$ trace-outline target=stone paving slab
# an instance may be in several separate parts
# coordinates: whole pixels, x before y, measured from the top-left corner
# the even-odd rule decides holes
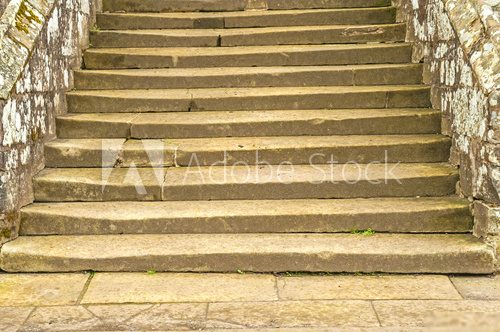
[[[283,301],[281,302],[257,302],[235,303],[211,303],[208,308],[207,323],[207,328],[253,328],[276,327],[306,327],[310,326],[325,327],[348,326],[370,327],[379,325],[376,315],[369,301]]]
[[[88,274],[0,274],[0,307],[5,306],[32,306],[55,305],[69,305],[76,304],[79,297],[83,290],[89,276]]]
[[[95,275],[81,303],[133,303],[198,302],[253,301],[274,301],[278,299],[275,286],[275,277],[268,275],[209,274],[179,274],[161,273],[149,275],[145,273],[118,274],[110,273],[104,273]]]
[[[349,299],[353,300],[398,299],[461,299],[460,295],[454,287],[447,276],[408,276],[404,275],[398,276],[385,275],[379,276],[359,276],[354,278],[347,275],[345,276],[333,276],[289,277],[278,278],[277,285],[280,299],[285,300],[316,299]]]
[[[33,310],[33,308],[27,307],[0,307],[0,331],[7,332],[14,332],[18,330]]]
[[[97,273],[91,277],[87,274],[0,274],[0,331],[174,331],[203,329],[223,331],[249,329],[268,332],[280,327],[280,331],[329,331],[340,329],[350,331],[447,331],[451,328],[466,331],[500,331],[500,302],[497,298],[499,278],[490,276],[483,277],[430,275],[300,275],[293,276],[262,274],[143,273]]]
[[[500,330],[500,301],[476,301],[472,300],[452,301],[429,300],[421,301],[374,301],[373,305],[382,326],[413,327],[421,327],[425,326],[436,327],[447,327],[452,326],[467,327],[476,329],[481,328],[492,328],[495,330]]]
[[[480,300],[500,300],[500,277],[452,277],[451,280],[457,289],[463,297],[467,299]]]

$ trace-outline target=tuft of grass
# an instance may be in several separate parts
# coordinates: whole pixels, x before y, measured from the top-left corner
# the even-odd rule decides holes
[[[373,229],[369,228],[370,229],[362,230],[352,230],[351,233],[354,234],[366,236],[371,236],[375,234],[376,233]]]
[[[147,273],[149,275],[154,275],[158,272],[155,270],[148,270]]]

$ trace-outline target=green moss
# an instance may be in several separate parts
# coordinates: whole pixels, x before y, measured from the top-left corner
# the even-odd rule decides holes
[[[12,234],[12,230],[9,228],[5,228],[0,230],[0,239],[6,239],[11,238]]]
[[[366,236],[371,236],[375,234],[375,231],[373,229],[369,228],[370,229],[362,230],[352,230],[351,232],[352,234],[356,234]]]
[[[34,11],[27,6],[25,1],[23,0],[20,5],[19,9],[16,15],[16,28],[20,31],[25,32],[27,35],[29,32],[29,23],[30,25],[33,21],[34,22],[41,24],[42,20],[36,15]],[[28,24],[24,22],[27,20]]]

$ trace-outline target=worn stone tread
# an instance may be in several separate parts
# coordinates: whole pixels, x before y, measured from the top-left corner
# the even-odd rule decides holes
[[[258,67],[199,68],[138,69],[104,70],[83,70],[75,71],[75,88],[81,90],[118,89],[157,89],[180,88],[258,87],[311,86],[338,86],[343,85],[418,84],[422,83],[422,64],[378,64],[376,65],[317,66]]]
[[[130,12],[193,12],[202,11],[206,12],[219,11],[242,11],[248,8],[248,4],[247,0],[103,0],[103,10],[113,12],[121,11]],[[345,8],[372,7],[382,7],[391,5],[390,0],[291,0],[264,0],[265,7],[271,10],[284,9],[310,9]]]
[[[376,86],[290,87],[247,88],[178,89],[136,90],[92,90],[67,92],[68,111],[77,113],[102,112],[151,112],[221,110],[236,110],[313,109],[352,108],[367,108],[430,107],[430,87],[423,85],[386,85]]]
[[[84,55],[85,68],[90,69],[160,68],[226,67],[277,66],[330,65],[393,63],[407,63],[411,61],[411,44],[405,43],[392,43],[386,44],[374,43],[372,44],[347,44],[325,45],[280,45],[258,46],[218,47],[150,48],[99,48],[87,50]]]
[[[257,167],[238,166],[226,167],[190,167],[172,168],[167,171],[163,188],[163,200],[217,200],[240,199],[290,199],[313,198],[350,198],[391,197],[438,196],[451,195],[454,191],[458,176],[456,169],[445,164],[432,164],[380,164],[362,165],[350,164],[271,166],[261,165]]]
[[[394,24],[362,25],[333,25],[278,27],[221,29],[151,29],[129,30],[101,30],[91,32],[90,39],[93,46],[97,48],[104,47],[112,48],[117,47],[200,47],[274,45],[292,45],[357,43],[380,42],[401,42],[405,40],[406,25],[399,23]]]
[[[384,164],[377,163],[368,165],[350,164],[317,165],[231,166],[201,167],[159,168],[116,168],[112,169],[90,168],[72,168],[44,169],[34,179],[34,194],[37,201],[51,202],[64,201],[87,201],[166,200],[170,201],[189,200],[216,200],[334,198],[406,197],[423,196],[445,196],[453,193],[458,179],[457,170],[449,165],[437,163],[427,164]]]
[[[420,163],[443,162],[448,160],[451,143],[450,138],[440,135],[378,135],[362,136],[354,135],[336,136],[305,136],[210,138],[155,140],[93,139],[59,139],[45,144],[45,167],[113,167],[117,165],[124,167],[176,166],[189,166],[195,156],[197,165],[208,166],[224,162],[229,165],[241,163],[252,165],[259,163],[268,163],[276,165],[286,162],[294,164],[323,164],[331,162],[344,163],[352,162],[367,163],[376,161],[393,163],[398,162],[410,163],[415,162]]]
[[[97,25],[102,29],[112,30],[129,29],[164,29],[213,28],[263,27],[280,26],[330,25],[351,24],[379,24],[395,22],[396,11],[395,7],[382,7],[378,8],[357,8],[293,10],[253,11],[219,12],[169,13],[97,13]]]
[[[331,200],[205,201],[139,202],[116,202],[36,203],[22,209],[20,235],[67,235],[118,234],[180,234],[203,233],[280,233],[313,232],[322,233],[372,229],[377,232],[432,233],[448,232],[453,233],[470,233],[473,223],[468,201],[453,197],[441,198],[387,198]]]
[[[267,8],[271,10],[284,9],[313,9],[336,8],[363,7],[376,7],[391,6],[391,0],[266,0]]]
[[[57,135],[61,138],[125,138],[129,137],[138,139],[153,138],[191,138],[236,136],[241,137],[255,136],[256,132],[264,136],[315,135],[358,135],[391,134],[427,134],[438,133],[441,128],[441,112],[429,109],[418,109],[353,109],[242,111],[179,112],[161,113],[91,113],[69,114],[57,118]]]
[[[471,235],[457,235],[447,234],[431,235],[377,234],[370,236],[348,234],[189,234],[155,235],[113,235],[20,237],[2,247],[0,268],[10,272],[22,271],[29,272],[76,271],[84,270],[103,271],[186,271],[209,272],[233,272],[238,270],[261,272],[299,271],[362,272],[430,273],[491,273],[493,269],[493,252],[486,244]]]
[[[103,11],[121,11],[132,12],[136,11],[141,12],[179,12],[202,11],[230,11],[243,10],[246,8],[247,0],[103,0]]]

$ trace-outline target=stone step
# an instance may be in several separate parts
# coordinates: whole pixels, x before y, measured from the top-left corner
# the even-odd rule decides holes
[[[314,9],[337,8],[353,8],[374,7],[378,7],[391,6],[391,0],[263,0],[267,5],[266,7],[270,10],[300,9]]]
[[[325,233],[348,232],[371,229],[376,232],[421,233],[462,233],[471,231],[473,222],[468,201],[457,198],[417,198],[359,199],[331,200],[230,201],[197,201],[161,202],[37,203],[22,209],[21,235],[57,235],[154,234],[229,233]]]
[[[297,10],[253,11],[221,12],[172,13],[97,13],[97,26],[101,29],[111,30],[144,29],[202,29],[267,27],[290,26],[333,25],[374,24],[395,23],[396,9],[392,7],[374,8],[329,9]]]
[[[130,12],[178,12],[201,11],[234,11],[245,10],[247,4],[247,0],[102,0],[103,10],[113,12],[119,11]]]
[[[255,8],[248,0],[103,0],[103,11],[116,12],[120,11],[129,12],[193,12],[200,11],[205,12],[228,11],[240,11]],[[390,0],[264,0],[259,2],[263,3],[262,8],[266,8],[271,10],[286,9],[317,9],[340,8],[373,7],[391,6]]]
[[[162,89],[177,88],[266,87],[320,86],[406,84],[422,84],[422,64],[379,64],[377,65],[336,66],[302,66],[268,67],[192,68],[102,70],[83,70],[75,71],[75,88],[79,90],[120,89]]]
[[[35,200],[40,202],[101,201],[153,201],[162,200],[171,201],[194,200],[299,199],[312,198],[362,198],[385,197],[445,196],[454,193],[458,177],[457,170],[447,164],[374,164],[364,165],[352,164],[308,165],[283,165],[190,167],[168,168],[73,168],[45,169],[34,178],[34,190]]]
[[[86,69],[169,68],[175,67],[182,68],[215,67],[290,66],[319,65],[377,64],[392,63],[411,63],[411,45],[406,43],[375,44],[301,45],[245,46],[225,48],[221,47],[183,48],[108,48],[90,49],[85,52],[84,59]]]
[[[381,108],[430,107],[430,87],[422,85],[390,86],[350,86],[314,87],[285,87],[251,88],[176,89],[140,90],[93,90],[68,92],[66,96],[68,105],[68,110],[75,113],[160,112],[182,112],[210,110],[222,111],[243,110],[319,109],[346,108]]]
[[[233,272],[237,271],[270,272],[300,271],[307,272],[349,272],[426,273],[493,273],[494,257],[492,249],[472,235],[457,234],[377,234],[370,236],[354,234],[186,234],[58,236],[23,236],[4,245],[1,252],[0,267],[7,272],[63,272],[88,270],[97,271],[150,271]]]
[[[222,111],[200,112],[142,113],[91,113],[69,114],[58,117],[56,125],[58,137],[63,139],[74,138],[129,138],[144,139],[224,137],[246,137],[258,134],[263,136],[344,135],[431,134],[439,133],[441,129],[441,112],[429,109],[340,109],[326,110],[285,110],[263,111]]]
[[[333,161],[340,163],[402,162],[409,163],[422,163],[443,162],[448,160],[451,142],[448,137],[440,135],[416,135],[350,136],[308,136],[209,138],[155,140],[93,139],[59,139],[45,144],[45,166],[54,168],[75,167],[134,167],[191,166],[209,166],[223,163],[229,165],[241,164],[246,165],[255,165],[261,163],[276,165],[287,162],[295,165],[304,164],[326,164]]]
[[[145,47],[222,47],[245,46],[274,45],[293,45],[359,43],[394,42],[401,42],[405,40],[406,24],[380,24],[378,25],[318,26],[278,27],[260,28],[214,29],[166,29],[144,30],[107,30],[91,32],[90,39],[93,47],[102,48]]]

